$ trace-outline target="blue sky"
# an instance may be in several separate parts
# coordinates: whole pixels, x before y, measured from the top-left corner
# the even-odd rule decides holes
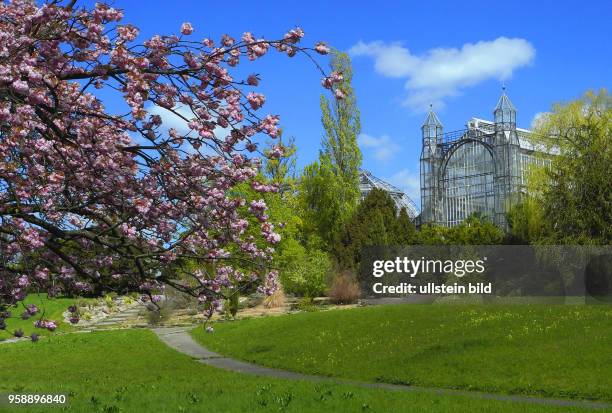
[[[418,160],[420,152],[420,126],[430,101],[447,131],[462,129],[472,115],[490,119],[504,82],[511,99],[518,110],[517,121],[520,127],[528,127],[537,113],[549,110],[553,103],[576,98],[588,89],[611,86],[612,1],[533,1],[529,2],[453,1],[383,1],[379,2],[329,1],[280,2],[276,1],[137,1],[117,0],[114,5],[125,10],[124,22],[133,23],[141,29],[141,36],[177,33],[182,22],[191,22],[195,28],[194,38],[211,37],[217,39],[225,32],[238,38],[244,30],[269,38],[277,38],[296,25],[306,30],[305,45],[322,39],[338,49],[353,52],[354,84],[361,113],[364,168],[404,189],[418,202]],[[298,165],[302,167],[316,159],[322,134],[319,105],[320,73],[304,58],[289,59],[272,53],[257,63],[243,63],[247,71],[260,73],[262,78],[261,90],[267,97],[266,112],[280,115],[285,136],[294,136],[298,147]]]

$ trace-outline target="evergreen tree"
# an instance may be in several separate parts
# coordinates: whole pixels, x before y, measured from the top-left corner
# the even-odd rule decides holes
[[[398,245],[410,245],[415,243],[417,235],[415,226],[414,224],[408,215],[406,208],[401,208],[397,221],[396,240]]]
[[[401,245],[404,238],[403,234],[398,233],[408,226],[400,221],[394,201],[386,191],[376,188],[371,190],[364,200],[360,203],[355,212],[343,226],[333,245],[333,253],[339,265],[345,269],[357,269],[361,261],[361,255],[364,247],[390,246]]]

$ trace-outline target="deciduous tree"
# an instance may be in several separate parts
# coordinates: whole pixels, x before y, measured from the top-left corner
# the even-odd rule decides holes
[[[350,59],[346,53],[335,51],[331,66],[333,73],[337,74],[338,85],[334,92],[336,97],[331,101],[322,94],[321,99],[322,122],[325,132],[318,161],[306,167],[301,178],[300,194],[304,218],[312,227],[309,232],[318,236],[323,241],[325,248],[330,248],[340,228],[353,212],[359,200],[359,171],[363,157],[357,143],[357,137],[360,132],[360,115],[352,85],[352,69]]]
[[[261,78],[255,74],[239,79],[231,73],[242,60],[256,60],[271,50],[290,56],[311,51],[326,54],[330,49],[321,42],[312,50],[298,45],[304,34],[300,27],[291,30],[278,40],[266,40],[246,31],[238,40],[226,34],[218,40],[194,36],[198,29],[186,22],[172,35],[155,35],[138,43],[139,28],[122,22],[122,10],[98,2],[93,8],[79,7],[75,1],[52,1],[39,5],[31,0],[0,2],[0,306],[15,304],[32,288],[53,294],[64,292],[82,293],[100,285],[116,290],[139,290],[152,301],[166,284],[198,297],[209,316],[221,300],[222,290],[246,281],[269,293],[274,289],[276,274],[266,269],[279,235],[266,214],[265,201],[248,202],[230,190],[244,184],[261,193],[275,191],[277,187],[258,181],[257,136],[278,136],[279,116],[258,114],[266,99],[256,88]],[[123,98],[125,112],[110,111],[99,97],[98,90]],[[160,111],[182,119],[188,127],[188,133],[165,127]],[[323,77],[323,86],[333,90],[342,78],[336,73]],[[175,272],[183,272],[194,281],[183,285],[177,275],[164,270],[170,263]],[[193,271],[194,265],[180,266],[181,259],[211,264]],[[257,238],[246,231],[251,217],[257,224]],[[280,156],[282,148],[274,146],[268,155],[273,158]]]
[[[611,244],[612,237],[612,98],[603,90],[597,94],[590,92],[580,99],[564,104],[555,105],[553,111],[545,116],[534,131],[534,139],[552,153],[550,165],[530,175],[530,197],[510,216],[514,235],[535,243],[560,244]]]

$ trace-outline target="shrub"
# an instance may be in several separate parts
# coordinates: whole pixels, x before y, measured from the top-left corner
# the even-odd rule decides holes
[[[280,273],[281,280],[286,292],[299,296],[314,297],[322,295],[325,291],[326,287],[326,278],[331,269],[331,261],[326,252],[313,248],[308,249],[304,247],[296,241],[290,243],[285,247],[280,265],[282,269]]]
[[[348,271],[344,271],[336,276],[329,291],[330,300],[334,303],[339,304],[350,304],[356,302],[360,295],[360,290],[359,285],[354,275]]]
[[[114,300],[113,301],[113,296],[109,294],[104,296],[104,303],[106,306],[109,312],[114,312],[116,309],[116,304]]]
[[[223,310],[224,308],[224,314],[226,319],[234,319],[238,311],[239,307],[239,300],[240,296],[238,291],[233,290],[226,292],[227,297],[224,301]]]
[[[265,308],[277,308],[285,306],[286,302],[286,297],[282,286],[280,286],[273,294],[264,298],[263,303]]]
[[[319,307],[316,305],[311,297],[304,297],[299,300],[298,304],[298,308],[300,311],[311,312],[318,311]]]

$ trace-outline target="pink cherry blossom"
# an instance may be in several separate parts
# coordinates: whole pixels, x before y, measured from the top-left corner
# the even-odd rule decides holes
[[[34,324],[36,328],[41,328],[46,329],[50,331],[54,331],[57,327],[57,323],[55,321],[51,320],[37,320]]]
[[[235,41],[235,39],[230,36],[226,34],[224,34],[221,39],[221,44],[224,46],[229,47],[233,45]]]
[[[0,255],[16,268],[0,268],[0,306],[15,305],[32,290],[46,291],[49,296],[118,290],[139,291],[148,302],[161,299],[166,284],[199,298],[207,318],[223,304],[224,294],[239,285],[271,293],[276,286],[276,273],[270,270],[274,244],[282,241],[266,213],[268,208],[261,199],[250,203],[235,190],[246,184],[259,193],[278,191],[277,186],[258,178],[262,161],[255,156],[259,142],[279,135],[280,119],[277,114],[253,114],[265,104],[265,97],[255,90],[261,78],[235,67],[273,51],[289,56],[313,49],[299,46],[305,32],[296,27],[277,39],[265,39],[246,32],[236,39],[225,34],[217,45],[211,39],[186,40],[195,31],[190,23],[182,23],[179,35],[155,35],[138,42],[139,28],[122,21],[124,12],[101,1],[92,6],[70,2],[0,1],[0,120],[3,126],[0,142]],[[229,269],[211,273],[180,264],[186,259],[193,259],[207,268],[223,263]],[[322,74],[324,87],[335,91],[342,74]],[[101,97],[123,102],[129,110],[115,112],[105,107]],[[185,127],[168,129],[160,112],[182,119]],[[53,330],[58,325],[52,320],[39,320],[39,327]],[[39,309],[30,305],[21,317],[32,317]],[[267,156],[280,157],[282,148],[274,147]],[[321,42],[314,50],[324,51]]]
[[[194,29],[191,24],[192,23],[186,22],[184,22],[181,26],[180,30],[183,35],[190,35],[193,33]]]
[[[299,42],[302,37],[304,36],[304,32],[301,28],[297,27],[296,28],[289,31],[285,34],[284,38],[287,42],[291,43],[295,43]]]
[[[247,95],[247,99],[253,109],[256,110],[263,106],[265,102],[265,97],[263,94],[251,92]]]
[[[339,83],[343,80],[343,76],[342,73],[337,72],[333,72],[328,76],[324,77],[322,80],[322,86],[328,89],[332,89],[335,84]]]
[[[28,286],[30,284],[27,275],[21,275],[17,280],[17,285],[22,288],[24,288]]]
[[[127,25],[125,26],[118,26],[117,31],[120,38],[124,41],[131,41],[135,40],[138,35],[139,31],[137,28],[131,25]]]
[[[247,84],[253,86],[258,86],[259,84],[259,80],[257,76],[258,75],[252,74],[248,76],[247,80]]]
[[[39,310],[37,306],[33,304],[30,304],[26,306],[26,310],[29,315],[35,315]]]
[[[323,42],[319,42],[315,47],[315,49],[319,54],[324,55],[328,54],[330,52],[330,48]]]
[[[284,148],[280,145],[276,145],[272,147],[272,148],[268,153],[269,158],[278,159],[284,155]]]
[[[28,83],[22,80],[17,80],[13,82],[12,87],[13,90],[18,93],[24,95],[28,94],[29,90],[29,88]]]

